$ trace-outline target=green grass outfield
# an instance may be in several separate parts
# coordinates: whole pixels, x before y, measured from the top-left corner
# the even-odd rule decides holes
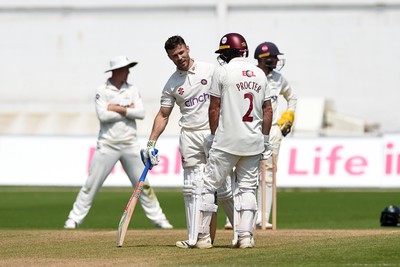
[[[400,192],[378,190],[374,191],[302,190],[279,190],[277,194],[277,224],[279,229],[380,229],[379,220],[380,212],[388,205],[393,204],[400,205]],[[1,214],[0,229],[62,229],[63,224],[66,219],[80,188],[60,187],[0,187],[0,210]],[[105,187],[100,190],[95,199],[92,208],[80,229],[116,229],[126,204],[132,194],[132,189],[126,188]],[[164,211],[170,221],[176,229],[185,229],[185,221],[183,197],[180,189],[155,188],[157,196]],[[153,229],[151,222],[146,218],[140,205],[138,205],[133,216],[130,226],[131,229]],[[218,214],[218,225],[221,229],[225,221],[225,216],[221,207]]]
[[[157,195],[164,211],[170,221],[174,226],[174,230],[155,230],[150,221],[146,218],[140,204],[133,215],[124,247],[117,249],[114,244],[117,226],[126,204],[130,197],[133,189],[107,187],[100,190],[86,219],[79,229],[75,231],[64,230],[63,225],[79,190],[75,187],[0,187],[0,266],[107,266],[111,265],[130,266],[326,266],[400,266],[400,227],[380,227],[379,222],[380,212],[388,205],[393,204],[400,205],[400,191],[393,190],[278,190],[277,199],[277,231],[256,231],[256,248],[244,250],[230,249],[231,232],[222,229],[225,222],[225,214],[219,210],[217,240],[214,248],[209,250],[182,250],[173,246],[176,240],[182,239],[186,237],[183,199],[181,191],[177,189],[156,188]]]

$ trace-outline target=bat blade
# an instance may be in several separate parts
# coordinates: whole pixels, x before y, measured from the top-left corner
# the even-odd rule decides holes
[[[213,212],[212,215],[210,225],[210,231],[211,243],[214,244],[215,236],[216,236],[217,224],[217,212]],[[214,197],[215,201],[214,203],[217,205],[217,194],[215,191]]]
[[[118,247],[122,247],[127,231],[132,216],[143,189],[144,182],[147,174],[151,166],[151,165],[150,161],[148,161],[137,184],[135,189],[131,197],[126,206],[118,226],[116,245]]]
[[[213,212],[211,219],[210,228],[210,235],[212,244],[214,244],[215,236],[216,238],[217,222],[217,212]]]
[[[135,209],[137,203],[140,196],[141,190],[139,193],[135,188],[135,192],[132,196],[120,220],[118,228],[117,237],[117,242],[116,240],[117,247],[122,247],[126,234],[131,218]]]

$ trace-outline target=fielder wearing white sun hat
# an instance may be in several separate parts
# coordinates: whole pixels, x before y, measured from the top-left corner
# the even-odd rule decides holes
[[[119,56],[112,58],[110,61],[110,69],[109,69],[104,72],[107,72],[121,68],[128,66],[130,68],[138,64],[138,62],[134,62],[129,60],[128,57],[124,56]]]

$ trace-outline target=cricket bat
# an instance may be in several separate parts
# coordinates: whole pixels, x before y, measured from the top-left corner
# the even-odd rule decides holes
[[[214,244],[215,236],[216,236],[217,224],[217,212],[213,212],[211,219],[210,226],[210,233],[211,243]],[[217,204],[217,195],[215,192],[215,204]]]
[[[130,221],[140,196],[143,189],[143,185],[146,177],[149,170],[152,166],[150,160],[148,160],[143,171],[134,191],[129,200],[126,206],[122,216],[119,223],[117,234],[116,246],[118,247],[122,247],[126,234]],[[159,151],[156,149],[154,149],[155,153]]]

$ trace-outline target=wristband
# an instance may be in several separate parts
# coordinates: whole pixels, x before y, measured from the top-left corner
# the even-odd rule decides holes
[[[147,144],[147,148],[154,148],[156,144],[156,141],[154,140],[148,140]]]

